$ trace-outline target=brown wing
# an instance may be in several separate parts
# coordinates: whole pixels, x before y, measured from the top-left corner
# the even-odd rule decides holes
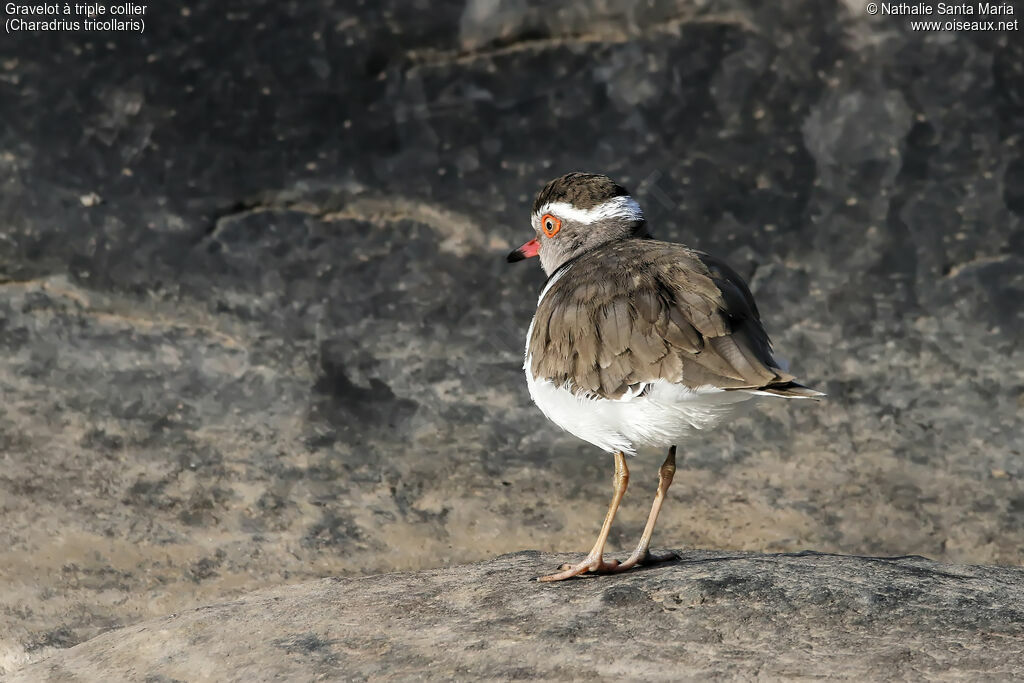
[[[741,278],[723,263],[681,245],[650,240],[629,240],[595,250],[573,263],[569,271],[554,282],[539,304],[529,345],[533,374],[580,392],[616,399],[637,385],[660,379],[695,387],[708,384],[728,389],[754,389],[790,382],[793,378],[778,368],[751,294]]]

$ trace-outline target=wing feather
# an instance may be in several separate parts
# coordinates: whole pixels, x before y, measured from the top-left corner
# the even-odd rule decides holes
[[[754,389],[792,380],[776,363],[751,294],[739,276],[720,261],[680,245],[649,240],[628,240],[595,249],[573,263],[569,270],[549,288],[539,305],[528,347],[533,374],[579,391],[607,398],[619,398],[640,384],[661,380],[693,386],[710,385],[726,389]]]

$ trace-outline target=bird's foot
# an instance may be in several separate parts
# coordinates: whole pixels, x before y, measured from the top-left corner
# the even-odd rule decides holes
[[[560,571],[557,573],[537,578],[541,582],[551,582],[563,580],[586,573],[611,573],[616,571],[620,563],[616,560],[604,560],[602,556],[598,555],[597,556],[589,555],[586,559],[579,563],[574,565],[570,564],[564,564],[559,567]]]
[[[618,572],[622,572],[637,566],[643,566],[678,560],[679,556],[674,553],[669,552],[658,554],[652,554],[648,550],[644,550],[641,554],[636,552],[626,560],[616,566],[613,571]]]
[[[671,552],[655,554],[645,550],[642,554],[635,553],[621,563],[616,560],[604,560],[600,558],[595,559],[590,557],[578,564],[565,563],[559,567],[559,573],[539,578],[538,580],[546,582],[562,580],[586,573],[618,573],[626,571],[636,566],[646,566],[671,561],[678,560],[679,556]]]
[[[640,562],[640,564],[649,565],[672,561],[677,561],[681,559],[679,555],[674,552],[670,551],[656,554],[648,553],[646,558]]]

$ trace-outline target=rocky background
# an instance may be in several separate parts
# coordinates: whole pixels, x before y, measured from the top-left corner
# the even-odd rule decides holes
[[[5,34],[0,53],[0,673],[113,628],[259,588],[322,577],[447,566],[526,548],[582,552],[589,548],[610,496],[611,459],[549,425],[529,401],[521,371],[523,339],[543,277],[535,262],[507,266],[503,255],[528,238],[531,197],[547,179],[573,169],[606,172],[634,191],[658,237],[682,241],[724,257],[749,279],[779,352],[801,378],[830,395],[823,404],[766,402],[728,428],[688,443],[654,545],[769,551],[815,550],[870,555],[920,554],[943,561],[1017,565],[1024,559],[1024,348],[1024,32],[912,32],[901,17],[868,16],[860,2],[432,0],[252,0],[149,7],[145,34]],[[632,486],[611,539],[614,549],[631,547],[643,525],[661,454],[634,460]]]

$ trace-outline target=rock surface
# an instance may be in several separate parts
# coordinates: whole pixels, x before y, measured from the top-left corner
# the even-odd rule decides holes
[[[860,3],[739,0],[440,1],[210,0],[151,8],[145,34],[11,34],[0,58],[0,574],[0,673],[107,630],[268,586],[331,576],[440,567],[527,548],[585,550],[609,499],[610,459],[550,426],[529,402],[520,370],[523,339],[543,277],[533,262],[508,267],[503,255],[526,239],[529,200],[545,179],[572,169],[604,170],[634,190],[657,235],[712,251],[749,278],[778,349],[799,376],[830,395],[819,405],[771,403],[688,445],[655,542],[762,551],[816,550],[865,554],[920,554],[951,562],[1018,564],[1024,559],[1024,317],[1024,43],[1018,34],[913,32],[898,17],[867,17]],[[634,462],[633,484],[610,542],[631,547],[642,526],[661,453]]]
[[[531,577],[569,558],[526,551],[478,564],[447,569],[321,581],[263,591],[234,601],[203,607],[107,633],[22,670],[11,681],[131,681],[420,680],[675,680],[834,678],[857,680],[1010,680],[1024,676],[1024,570],[946,565],[915,557],[889,558],[695,551],[682,553],[676,562],[614,577],[589,577],[559,584],[538,584]]]

